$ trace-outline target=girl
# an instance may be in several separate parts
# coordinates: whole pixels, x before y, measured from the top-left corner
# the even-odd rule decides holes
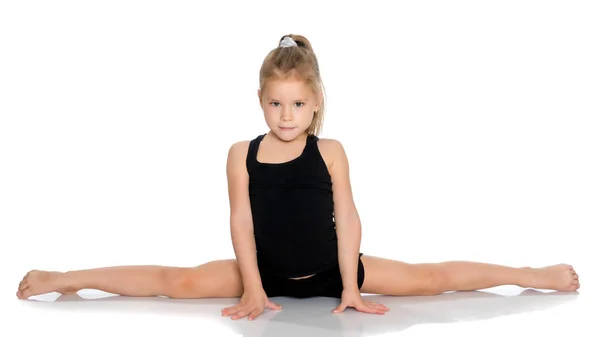
[[[19,284],[17,295],[19,299],[50,292],[71,294],[83,289],[96,289],[125,296],[163,296],[178,298],[240,297],[239,304],[223,309],[221,314],[236,319],[244,317],[254,319],[266,309],[281,309],[269,297],[288,296],[301,298],[320,296],[339,298],[341,303],[333,312],[341,312],[350,306],[361,312],[382,314],[389,310],[386,306],[362,300],[361,293],[392,295],[432,295],[452,291],[468,291],[506,285],[568,291],[579,289],[578,275],[570,265],[562,264],[540,268],[517,268],[473,262],[454,262],[410,264],[360,253],[361,223],[353,199],[349,177],[348,161],[341,143],[333,139],[319,139],[324,113],[324,93],[317,59],[308,40],[302,36],[292,34],[281,37],[278,46],[267,55],[260,70],[260,86],[258,96],[269,131],[249,141],[237,142],[230,147],[227,162],[227,175],[229,190],[231,236],[236,259],[212,261],[193,268],[158,266],[123,266],[62,272],[30,271]]]

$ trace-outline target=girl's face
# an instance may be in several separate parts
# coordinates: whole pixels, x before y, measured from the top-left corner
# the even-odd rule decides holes
[[[271,80],[267,82],[264,92],[258,91],[260,103],[263,110],[266,122],[271,131],[282,140],[286,141],[290,141],[306,131],[310,125],[315,114],[319,107],[319,101],[309,86],[302,81],[294,78],[290,78],[285,80]]]

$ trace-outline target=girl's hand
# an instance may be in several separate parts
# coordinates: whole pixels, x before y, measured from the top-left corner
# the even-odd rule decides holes
[[[344,311],[347,307],[354,307],[358,311],[367,313],[378,314],[383,314],[391,309],[382,304],[378,304],[373,302],[365,301],[362,298],[358,289],[344,289],[342,293],[341,300],[341,304],[332,312],[336,313],[340,313]]]
[[[275,310],[279,310],[283,307],[270,301],[262,288],[249,291],[245,291],[242,296],[239,304],[223,309],[222,310],[222,316],[231,316],[231,319],[235,320],[249,315],[249,320],[253,320],[264,311],[264,308]]]

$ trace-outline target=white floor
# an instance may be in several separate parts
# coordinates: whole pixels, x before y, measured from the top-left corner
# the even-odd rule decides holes
[[[236,303],[236,299],[177,300],[159,297],[155,298],[132,298],[117,296],[93,290],[82,290],[79,295],[59,296],[55,293],[33,297],[26,301],[15,299],[10,308],[9,320],[2,325],[6,328],[13,324],[18,333],[9,335],[30,336],[39,336],[52,330],[63,336],[100,336],[133,334],[147,336],[161,335],[188,336],[316,336],[429,336],[433,334],[460,334],[464,336],[496,336],[555,333],[582,336],[599,336],[590,308],[596,308],[599,304],[584,292],[571,293],[544,292],[513,287],[499,287],[484,291],[453,293],[430,297],[394,297],[367,295],[372,299],[388,306],[391,310],[386,315],[373,315],[360,313],[348,308],[342,315],[330,313],[339,301],[329,298],[295,299],[279,297],[272,300],[284,306],[281,312],[267,311],[255,321],[240,320],[234,321],[220,316],[220,309]]]

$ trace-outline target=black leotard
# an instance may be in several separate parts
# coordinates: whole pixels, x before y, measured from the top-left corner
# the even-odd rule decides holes
[[[338,263],[337,238],[335,227],[332,182],[326,165],[317,146],[318,136],[308,135],[304,150],[299,157],[284,163],[262,163],[257,161],[257,154],[260,143],[266,134],[261,134],[250,142],[246,160],[247,169],[249,174],[249,192],[257,253],[257,262],[261,272],[288,278],[307,276],[330,268]]]

